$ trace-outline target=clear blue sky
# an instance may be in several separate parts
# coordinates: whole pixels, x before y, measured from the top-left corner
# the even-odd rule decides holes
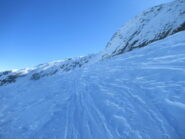
[[[147,8],[161,3],[171,1],[169,0],[0,0],[0,70],[15,69],[30,67],[43,63],[66,58],[85,55],[96,52],[104,48],[107,42],[115,31],[130,19]]]

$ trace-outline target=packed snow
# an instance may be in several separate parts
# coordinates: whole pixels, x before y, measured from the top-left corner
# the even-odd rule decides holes
[[[38,80],[30,80],[29,74],[19,79],[14,83],[0,86],[0,139],[184,139],[185,137],[185,59],[185,31],[171,36],[163,40],[151,44],[141,49],[135,49],[134,51],[108,59],[90,64],[88,64],[81,68],[77,68],[68,72],[58,72],[51,76],[44,77]]]

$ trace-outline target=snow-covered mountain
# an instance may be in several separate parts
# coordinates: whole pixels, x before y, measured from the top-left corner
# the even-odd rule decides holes
[[[115,55],[121,54],[134,49],[134,48],[138,48],[143,47],[153,42],[164,38],[168,36],[183,30],[185,30],[185,0],[176,0],[174,1],[166,4],[162,4],[151,8],[145,11],[131,20],[114,34],[112,38],[108,43],[105,50],[102,52],[103,58],[110,57],[114,56]]]
[[[0,139],[184,139],[185,137],[185,44],[185,15],[185,0],[177,0],[172,2],[153,7],[136,17],[118,31],[110,41],[105,49],[99,53],[87,56],[63,60],[39,65],[35,67],[19,70],[0,72]],[[146,46],[148,46],[140,49],[133,49]]]

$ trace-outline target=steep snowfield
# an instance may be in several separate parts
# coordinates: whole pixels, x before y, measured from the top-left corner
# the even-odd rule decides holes
[[[112,38],[108,43],[105,50],[102,51],[102,57],[105,58],[124,53],[138,47],[143,47],[149,44],[154,41],[162,39],[172,34],[176,33],[180,31],[185,30],[185,0],[176,0],[174,1],[166,4],[162,4],[158,6],[153,7],[147,10],[130,21],[115,33]]]
[[[160,41],[151,44],[141,49],[135,49],[134,51],[92,64],[67,72],[58,72],[52,76],[43,77],[38,80],[30,80],[29,74],[21,78],[18,78],[15,83],[4,85],[0,87],[0,139],[184,139],[185,137],[185,59],[185,30]]]

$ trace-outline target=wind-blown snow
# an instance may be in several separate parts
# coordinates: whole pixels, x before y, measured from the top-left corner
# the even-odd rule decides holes
[[[133,19],[116,33],[103,51],[97,54],[43,64],[32,68],[0,72],[0,139],[185,139],[185,39],[185,10],[185,0],[176,0],[176,1],[161,5],[151,8]],[[140,49],[135,49],[143,46],[147,47]],[[128,53],[124,52],[134,50]],[[124,53],[124,55],[118,55]]]
[[[151,44],[144,48],[140,49],[102,61],[84,66],[76,69],[70,72],[59,72],[52,76],[45,77],[38,80],[29,80],[28,76],[21,77],[13,84],[4,85],[0,87],[0,138],[3,139],[184,139],[185,137],[185,59],[185,32],[180,32],[165,39]]]

